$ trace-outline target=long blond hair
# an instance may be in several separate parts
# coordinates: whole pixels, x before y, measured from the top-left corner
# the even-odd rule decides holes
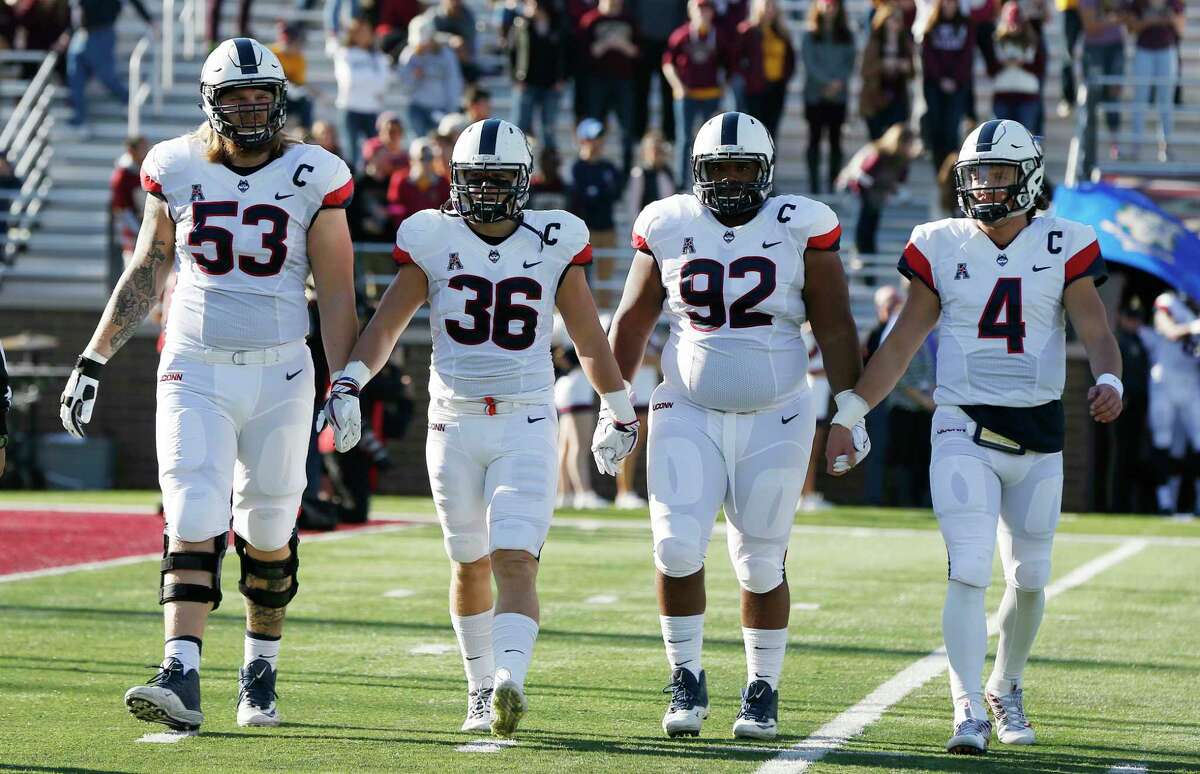
[[[206,120],[191,135],[204,145],[206,160],[212,163],[232,163],[235,144],[231,140],[219,135]],[[300,142],[281,129],[263,148],[269,155],[268,160],[273,160],[281,156],[287,148]]]

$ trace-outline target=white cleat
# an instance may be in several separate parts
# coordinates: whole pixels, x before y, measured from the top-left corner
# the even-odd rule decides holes
[[[492,703],[493,690],[490,686],[486,688],[482,688],[469,692],[467,706],[467,715],[461,727],[461,731],[475,733],[484,733],[490,730],[493,722]]]
[[[992,728],[990,721],[968,717],[955,726],[954,733],[948,742],[946,748],[948,753],[968,755],[982,755],[986,753],[990,739]]]
[[[239,671],[239,681],[240,687],[237,711],[237,724],[242,727],[274,727],[280,725],[281,719],[277,707],[275,685],[277,674],[263,658],[254,661]]]
[[[612,507],[612,503],[606,500],[593,491],[588,491],[578,493],[573,497],[572,507],[577,510],[593,510],[606,509]]]
[[[633,492],[626,492],[617,496],[614,504],[617,509],[630,510],[638,510],[648,508],[648,502]]]
[[[688,669],[678,668],[672,671],[671,682],[663,691],[672,696],[667,711],[663,717],[662,726],[668,737],[690,736],[699,737],[703,720],[709,716],[709,705],[705,672],[701,671],[699,678],[694,677]]]
[[[989,691],[984,695],[996,722],[997,737],[1001,743],[1009,744],[1032,745],[1035,741],[1035,733],[1025,714],[1022,689],[1016,688],[1008,695],[998,695]]]
[[[491,707],[492,718],[490,727],[493,735],[505,737],[512,736],[528,708],[527,701],[522,687],[507,674],[506,670],[501,670],[497,675],[497,679],[492,696]]]

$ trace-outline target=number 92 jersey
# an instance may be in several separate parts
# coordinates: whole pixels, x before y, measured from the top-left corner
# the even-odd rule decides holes
[[[671,331],[662,356],[663,382],[682,391],[690,400],[708,409],[733,412],[760,411],[784,402],[807,389],[807,348],[801,331],[806,315],[802,294],[805,278],[805,249],[837,251],[841,232],[836,215],[824,204],[797,195],[770,196],[753,219],[738,227],[726,227],[690,193],[664,198],[645,207],[635,222],[631,245],[654,255],[666,295],[664,305]]]
[[[898,266],[901,273],[930,287],[939,297],[941,306],[934,399],[938,405],[1032,407],[1061,399],[1065,378],[1065,313],[1062,294],[1070,283],[1090,275],[1098,286],[1108,276],[1092,227],[1058,217],[1045,216],[1034,218],[1005,249],[997,247],[972,219],[945,219],[915,227]]]
[[[398,228],[393,255],[399,265],[415,263],[427,277],[433,347],[429,390],[432,398],[447,400],[482,400],[486,398],[527,403],[553,403],[554,376],[550,353],[556,295],[562,278],[571,266],[591,263],[590,234],[581,219],[562,210],[523,210],[521,225],[496,245],[483,240],[455,213],[431,209],[413,213]]]
[[[322,209],[347,207],[354,193],[350,172],[343,161],[316,145],[288,144],[280,156],[256,168],[236,169],[206,160],[204,144],[192,134],[155,144],[142,164],[141,179],[144,191],[165,201],[176,224],[175,256],[178,279],[167,323],[165,349],[212,348],[231,350],[265,349],[305,338],[309,325],[304,285],[309,269],[306,235],[316,216]]]

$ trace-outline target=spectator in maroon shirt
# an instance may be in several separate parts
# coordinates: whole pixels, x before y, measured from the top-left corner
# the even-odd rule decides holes
[[[410,166],[407,173],[397,172],[391,178],[388,193],[388,211],[396,228],[408,217],[419,210],[440,208],[450,197],[450,184],[447,179],[437,174],[434,168],[436,145],[432,140],[423,137],[414,140],[410,147]]]
[[[588,114],[604,123],[610,110],[614,113],[621,130],[622,170],[627,176],[632,165],[634,105],[634,78],[639,52],[635,42],[636,31],[632,17],[624,13],[622,0],[600,0],[597,8],[587,13],[581,21],[581,45],[586,47],[589,58],[588,67],[590,74]]]
[[[1153,88],[1160,120],[1159,159],[1164,162],[1168,160],[1168,146],[1173,127],[1173,102],[1176,83],[1179,77],[1179,43],[1185,27],[1184,6],[1182,0],[1132,0],[1127,7],[1128,29],[1137,38],[1132,64],[1133,75],[1142,81],[1135,86],[1134,135],[1140,139],[1144,131],[1145,107]]]
[[[425,6],[418,0],[375,0],[375,31],[379,49],[387,54],[395,62],[408,40],[408,27],[411,20],[423,12]]]
[[[722,73],[727,70],[726,52],[728,41],[718,34],[712,0],[690,0],[688,7],[689,22],[672,32],[662,62],[663,74],[671,86],[674,99],[676,170],[681,189],[686,191],[691,185],[690,152],[695,128],[719,111],[722,92]]]
[[[995,62],[989,73],[993,76],[993,114],[995,118],[1016,120],[1037,136],[1042,135],[1042,113],[1040,104],[1046,73],[1046,50],[1040,29],[1023,16],[1018,0],[1007,0],[1002,8],[1000,22],[996,29],[994,50]]]
[[[110,203],[114,232],[124,260],[128,261],[134,249],[141,220],[141,211],[144,204],[144,196],[141,189],[140,170],[148,149],[145,139],[139,136],[127,138],[124,144],[125,151],[117,160],[110,181]]]
[[[973,81],[974,29],[969,19],[962,14],[957,0],[939,0],[933,9],[927,22],[922,43],[923,86],[926,105],[926,130],[931,148],[933,166],[936,174],[946,156],[959,148],[962,137],[962,124],[967,111],[967,101]]]
[[[795,70],[795,52],[791,42],[791,35],[776,0],[757,0],[753,3],[750,18],[738,25],[733,67],[743,79],[744,105],[739,105],[739,109],[760,119],[773,137],[777,137],[778,127],[784,111],[787,86]]]

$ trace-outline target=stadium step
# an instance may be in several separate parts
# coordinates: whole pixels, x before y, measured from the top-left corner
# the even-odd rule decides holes
[[[5,286],[11,281],[18,279],[29,281],[54,280],[67,283],[104,281],[107,275],[105,262],[96,258],[75,258],[48,254],[33,245],[31,240],[29,254],[24,256],[4,277]]]
[[[38,266],[38,271],[49,269],[36,262],[53,260],[59,261],[62,267],[76,268],[76,264],[71,261],[79,260],[79,266],[95,264],[100,267],[100,273],[96,276],[104,276],[103,260],[108,248],[108,240],[102,228],[100,231],[85,235],[65,234],[47,231],[37,232],[31,235],[27,244],[27,255],[22,256],[15,266],[23,272],[27,271],[29,261]],[[60,270],[53,274],[62,274]]]

